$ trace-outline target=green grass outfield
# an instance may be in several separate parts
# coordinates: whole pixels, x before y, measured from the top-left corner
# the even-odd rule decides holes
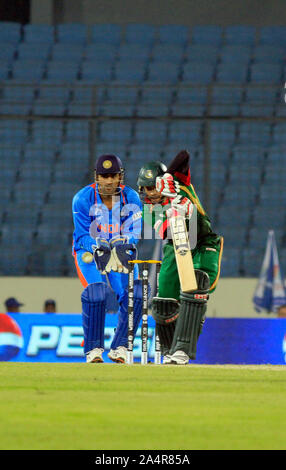
[[[0,369],[0,449],[121,450],[134,450],[253,449],[286,449],[286,366],[208,366],[204,365],[174,366],[98,364],[54,364],[1,362]]]

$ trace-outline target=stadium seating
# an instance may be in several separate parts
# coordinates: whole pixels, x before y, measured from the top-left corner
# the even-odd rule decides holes
[[[135,187],[138,171],[143,162],[158,159],[169,161],[183,146],[191,152],[192,180],[203,202],[206,196],[205,180],[210,182],[207,210],[218,233],[223,233],[226,239],[222,276],[257,276],[265,243],[265,227],[276,229],[279,248],[285,255],[284,191],[286,172],[285,156],[286,146],[286,106],[284,100],[286,30],[285,26],[203,25],[190,28],[183,25],[115,24],[60,24],[56,26],[0,22],[0,170],[4,180],[0,188],[1,248],[6,252],[0,263],[0,273],[75,275],[70,249],[70,235],[72,231],[70,204],[73,194],[89,181],[94,160],[104,152],[116,153],[121,157],[126,168],[126,182]],[[9,258],[9,228],[18,226],[16,220],[30,221],[33,246],[13,264]],[[39,255],[42,245],[52,248],[58,239],[62,254],[52,259]],[[143,255],[149,256],[153,243],[140,244]],[[60,237],[58,227],[67,224],[67,236]],[[29,219],[23,205],[34,208]],[[23,242],[29,244],[31,240],[28,236]],[[210,172],[205,176],[206,164]]]

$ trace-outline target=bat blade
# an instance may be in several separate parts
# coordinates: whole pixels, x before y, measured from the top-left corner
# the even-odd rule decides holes
[[[182,292],[189,292],[197,290],[197,285],[193,263],[192,255],[190,247],[188,234],[185,220],[184,216],[178,215],[173,215],[169,218],[170,222],[170,226],[173,243],[180,282]]]

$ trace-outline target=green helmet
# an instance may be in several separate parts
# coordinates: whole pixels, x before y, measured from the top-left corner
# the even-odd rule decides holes
[[[142,167],[140,170],[137,181],[137,185],[139,189],[139,191],[142,191],[144,186],[145,187],[156,186],[156,177],[162,175],[167,171],[167,167],[162,163],[158,161],[151,161]]]

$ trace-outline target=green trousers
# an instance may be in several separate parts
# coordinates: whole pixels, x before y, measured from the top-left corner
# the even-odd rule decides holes
[[[167,243],[163,249],[163,258],[159,278],[159,297],[168,298],[173,298],[179,300],[180,296],[180,284],[173,244]],[[223,247],[223,239],[221,238],[220,242],[216,248],[212,247],[202,246],[192,251],[194,268],[205,271],[209,275],[210,281],[210,293],[214,292],[220,275],[220,265]]]

